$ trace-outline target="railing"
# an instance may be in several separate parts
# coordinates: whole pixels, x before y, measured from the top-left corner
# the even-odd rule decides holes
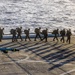
[[[4,34],[3,37],[3,39],[11,39],[12,37],[12,35],[10,34]],[[29,36],[30,34],[30,38],[35,38],[35,33],[30,33]],[[50,31],[48,34],[48,37],[53,37],[54,35],[54,33],[53,35]],[[23,33],[22,34],[22,38],[25,38],[26,35]],[[42,37],[43,37],[42,33],[41,36]]]

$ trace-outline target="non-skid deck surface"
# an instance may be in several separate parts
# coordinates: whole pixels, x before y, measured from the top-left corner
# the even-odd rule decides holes
[[[27,42],[23,41],[21,43],[20,39],[18,42],[11,42],[11,40],[4,40],[1,42],[0,43],[0,47],[14,48],[19,49],[21,50],[18,52],[13,52],[9,51],[8,54],[3,54],[5,53],[0,52],[0,75],[75,75],[75,37],[72,37],[72,41],[71,44],[58,42],[55,41],[54,43],[52,40],[52,38],[48,38],[48,42],[44,42],[43,40],[43,42],[38,40],[36,41],[35,42],[33,38],[32,41],[28,42],[30,41],[25,41]]]

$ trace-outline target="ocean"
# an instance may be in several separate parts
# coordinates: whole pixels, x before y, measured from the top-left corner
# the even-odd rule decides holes
[[[34,29],[37,27],[41,27],[43,29],[48,28],[48,30],[49,32],[57,28],[61,29],[66,28],[66,29],[70,28],[72,31],[72,33],[75,29],[75,0],[0,0],[0,27],[5,28],[4,33],[8,34],[11,32],[9,32],[11,28],[21,27],[22,25],[23,30],[29,28],[30,28],[30,32],[33,33],[34,33]]]

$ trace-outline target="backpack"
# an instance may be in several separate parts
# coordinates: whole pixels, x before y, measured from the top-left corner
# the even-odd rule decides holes
[[[53,30],[52,34],[55,34],[55,30]]]
[[[29,30],[24,30],[25,35],[26,34],[29,34]]]
[[[20,28],[17,28],[17,31],[20,35],[22,32]]]
[[[37,27],[35,30],[35,33],[39,33],[39,29]]]
[[[10,33],[13,34],[13,29],[12,30],[11,28]]]
[[[43,30],[42,33],[43,34],[47,34],[47,30]]]

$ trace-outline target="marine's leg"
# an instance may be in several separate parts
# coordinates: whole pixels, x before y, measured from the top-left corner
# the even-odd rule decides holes
[[[64,35],[63,37],[63,44],[65,42]]]
[[[19,35],[21,40],[22,42],[23,40],[21,34]]]
[[[12,42],[14,42],[14,35],[12,35]]]
[[[29,34],[28,37],[29,41],[31,41],[30,36],[29,38]]]
[[[38,35],[39,37],[42,42],[42,39],[39,33]]]
[[[60,40],[62,43],[62,37],[63,39],[62,35]]]
[[[47,41],[47,34],[46,37],[45,36],[46,39],[46,43]]]
[[[45,34],[45,42],[47,42],[47,36]]]
[[[54,35],[53,41],[55,41],[55,37]]]
[[[35,42],[36,40],[36,39],[38,35],[37,33],[34,40]]]
[[[68,35],[67,38],[66,42],[68,42]]]
[[[45,38],[45,35],[43,35],[42,42]]]
[[[13,41],[15,41],[15,34],[13,37]]]
[[[1,41],[1,36],[0,38],[0,43]]]
[[[26,38],[27,40],[27,36],[26,34],[25,41],[27,41]]]
[[[56,34],[56,37],[55,37],[58,42],[58,38]]]
[[[17,41],[16,35],[14,35],[14,40]]]
[[[17,40],[19,37],[19,33],[17,36]]]
[[[1,34],[0,37],[0,43],[2,40],[3,36]]]
[[[69,45],[71,41],[71,37],[69,35]]]

